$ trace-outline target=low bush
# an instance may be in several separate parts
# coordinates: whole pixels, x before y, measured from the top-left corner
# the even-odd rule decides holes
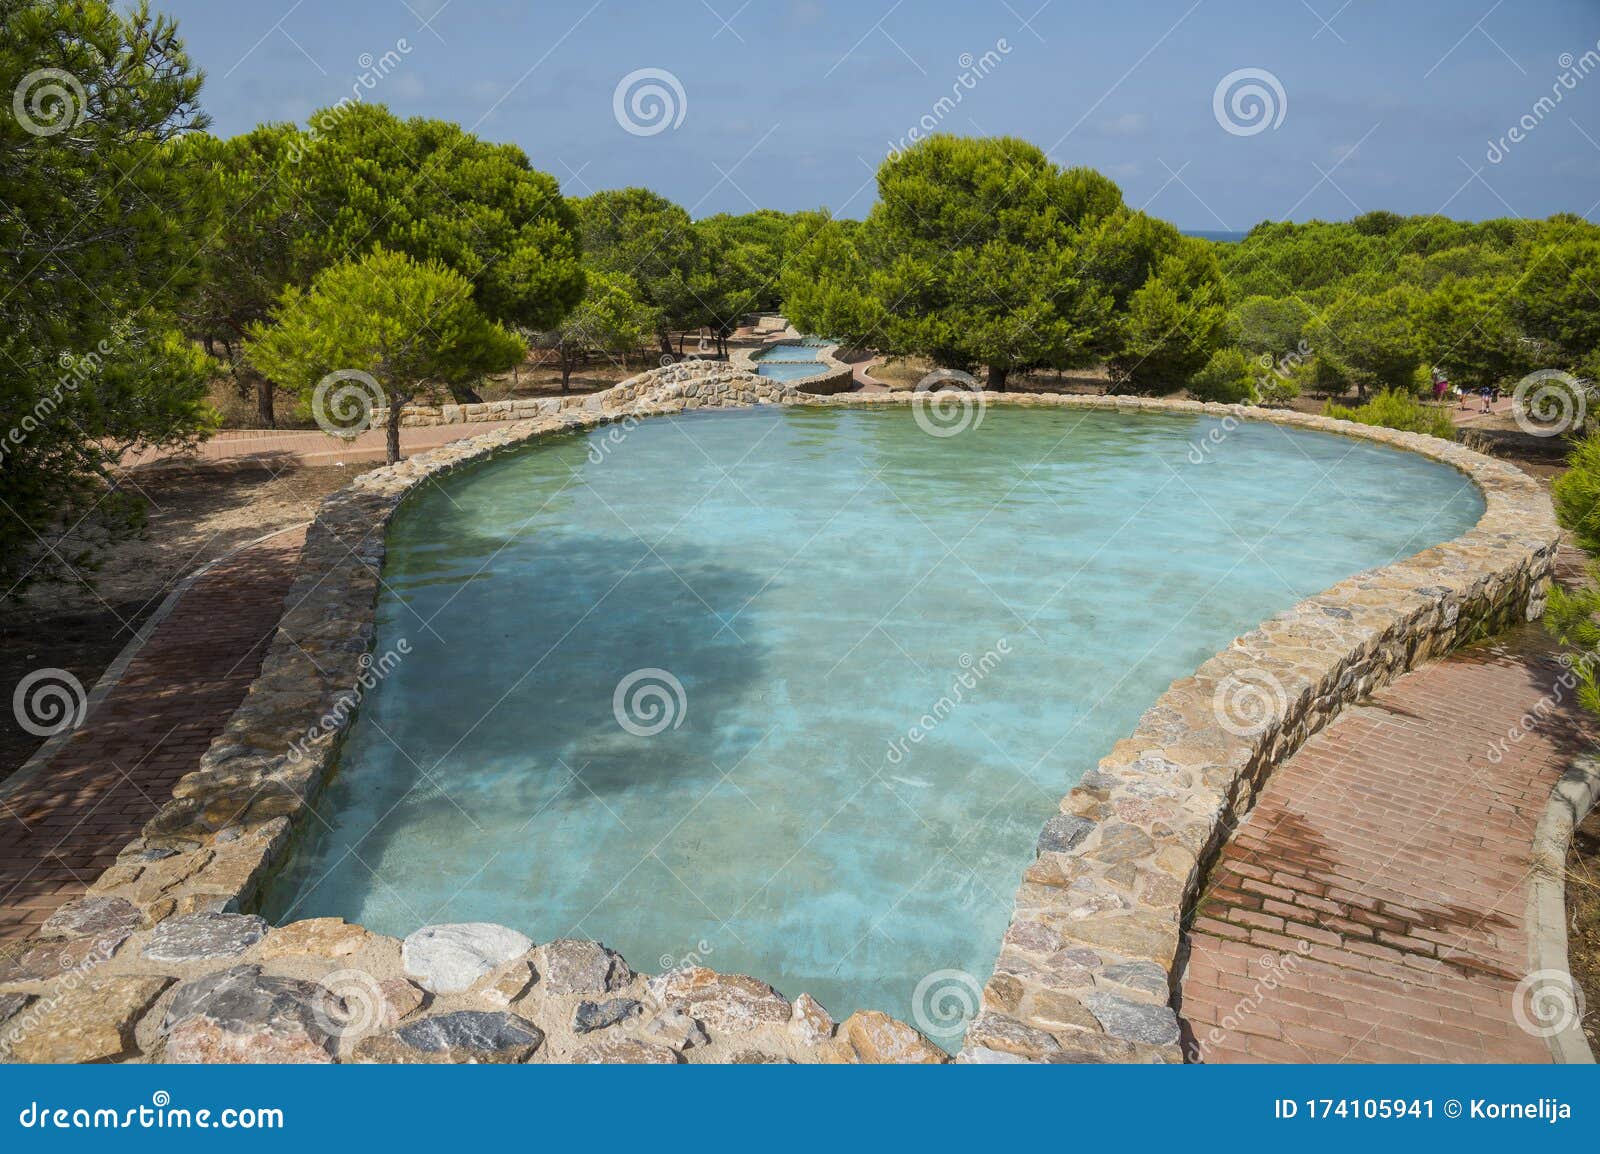
[[[1578,545],[1592,556],[1600,555],[1600,435],[1590,435],[1577,442],[1568,458],[1568,470],[1553,484],[1553,494],[1558,518],[1562,525],[1573,533]]]
[[[1385,390],[1363,405],[1353,408],[1338,405],[1330,402],[1324,407],[1323,415],[1364,424],[1426,434],[1448,440],[1455,440],[1455,425],[1448,410],[1420,403],[1408,393],[1396,390]]]
[[[1188,391],[1193,398],[1201,401],[1225,403],[1252,403],[1255,398],[1254,382],[1259,371],[1256,363],[1241,350],[1236,348],[1223,348],[1214,353],[1204,368],[1193,376],[1188,385]]]

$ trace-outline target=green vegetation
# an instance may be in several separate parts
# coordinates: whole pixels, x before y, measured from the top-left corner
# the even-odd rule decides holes
[[[1576,680],[1579,702],[1587,709],[1600,715],[1600,673],[1595,667],[1600,655],[1600,565],[1593,559],[1600,556],[1600,435],[1590,435],[1577,443],[1568,459],[1568,470],[1553,484],[1557,518],[1589,556],[1588,579],[1584,586],[1567,590],[1558,584],[1552,586],[1544,620],[1547,629],[1571,651],[1570,674]]]
[[[525,333],[550,328],[578,303],[584,292],[575,214],[551,176],[534,170],[518,147],[482,142],[449,122],[417,118],[401,121],[381,106],[341,105],[313,114],[314,131],[270,124],[228,141],[199,136],[185,143],[209,168],[224,225],[207,252],[201,291],[186,317],[191,334],[224,344],[241,389],[256,388],[259,419],[269,428],[274,422],[271,387],[237,356],[237,342],[249,327],[263,322],[286,288],[304,284],[319,271],[381,247],[453,269],[471,281],[474,300],[492,319]],[[459,401],[478,401],[470,380],[451,382],[452,395]]]
[[[1302,390],[1361,402],[1326,410],[1347,419],[1451,436],[1448,414],[1413,398],[1438,370],[1463,388],[1508,387],[1534,369],[1600,375],[1600,311],[1588,286],[1600,277],[1600,229],[1574,216],[1472,223],[1373,212],[1346,223],[1262,223],[1239,244],[1213,245],[1128,207],[1115,183],[1088,168],[1062,168],[1021,139],[932,136],[882,162],[877,201],[865,221],[766,210],[701,219],[647,188],[619,188],[572,200],[517,147],[481,140],[449,121],[395,118],[385,107],[348,100],[313,114],[306,127],[269,123],[229,140],[206,135],[196,73],[170,21],[97,1],[0,0],[0,90],[16,93],[18,114],[0,119],[0,255],[14,290],[0,300],[0,346],[10,367],[0,382],[0,579],[58,575],[73,565],[49,540],[90,512],[112,528],[136,510],[118,494],[113,469],[127,447],[189,444],[215,427],[205,390],[226,372],[266,426],[275,424],[274,384],[311,405],[326,373],[370,373],[390,411],[389,457],[396,457],[399,405],[434,389],[473,402],[484,375],[517,365],[530,338],[552,351],[566,389],[574,369],[597,357],[620,362],[684,354],[685,332],[714,337],[717,353],[749,312],[781,309],[801,329],[952,369],[983,371],[992,390],[1029,371],[1104,367],[1111,392],[1190,394],[1226,403],[1287,404]],[[1556,497],[1585,545],[1600,544],[1599,449],[1585,441]]]
[[[1422,433],[1448,440],[1454,440],[1455,427],[1448,411],[1420,403],[1409,393],[1398,390],[1384,390],[1363,405],[1353,408],[1341,406],[1330,402],[1324,407],[1323,415],[1367,425],[1388,427],[1404,431]]]
[[[655,335],[658,314],[644,302],[637,283],[626,274],[589,271],[586,296],[576,309],[557,326],[541,335],[541,343],[555,351],[561,372],[562,392],[568,391],[572,372],[594,354],[623,361]]]
[[[1545,626],[1570,653],[1563,658],[1564,663],[1570,659],[1569,672],[1576,685],[1578,703],[1592,713],[1600,714],[1600,671],[1596,670],[1596,657],[1600,655],[1600,587],[1593,583],[1597,575],[1591,564],[1590,584],[1581,588],[1567,589],[1558,584],[1552,586],[1544,617]]]
[[[263,322],[282,292],[298,278],[304,258],[296,249],[304,240],[308,218],[299,207],[299,169],[292,164],[302,136],[292,125],[263,125],[250,132],[227,140],[195,132],[180,139],[187,160],[207,173],[215,225],[197,256],[200,275],[196,293],[183,303],[182,318],[186,331],[224,349],[229,370],[242,396],[254,396],[260,425],[268,429],[276,423],[273,385],[242,360],[242,342],[247,328]]]
[[[1568,459],[1568,469],[1552,486],[1557,515],[1562,525],[1572,532],[1577,544],[1590,556],[1600,556],[1600,436],[1590,435],[1577,443]]]
[[[1391,213],[1370,213],[1346,223],[1260,224],[1240,243],[1222,246],[1222,268],[1234,298],[1233,327],[1241,349],[1282,357],[1304,340],[1311,351],[1307,383],[1314,391],[1331,394],[1416,389],[1436,367],[1463,389],[1506,388],[1531,371],[1552,368],[1592,377],[1600,368],[1600,314],[1587,287],[1600,272],[1600,229],[1570,214],[1543,220],[1493,220],[1475,224],[1431,216],[1404,218]]]
[[[1255,399],[1257,378],[1261,375],[1258,364],[1241,350],[1236,348],[1224,348],[1216,351],[1205,366],[1190,379],[1188,390],[1195,399],[1206,401],[1231,404],[1248,403]]]
[[[200,81],[171,23],[139,7],[130,12],[91,0],[69,5],[0,0],[0,90],[15,95],[26,115],[0,117],[0,277],[7,287],[0,309],[0,522],[0,579],[9,588],[34,579],[70,576],[85,558],[62,556],[48,537],[92,515],[111,528],[127,525],[140,509],[113,486],[111,472],[125,448],[143,444],[178,445],[192,441],[210,428],[204,397],[210,369],[202,353],[176,336],[175,306],[193,286],[193,258],[209,217],[202,173],[172,143],[177,134],[205,124],[197,104]]]
[[[798,327],[894,354],[927,356],[946,369],[987,368],[987,387],[1003,390],[1011,373],[1041,368],[1070,368],[1104,361],[1112,367],[1118,390],[1167,392],[1181,387],[1222,345],[1228,319],[1219,264],[1212,246],[1125,207],[1118,186],[1091,169],[1059,169],[1035,146],[1012,138],[970,139],[939,135],[888,159],[878,168],[878,200],[864,224],[826,221],[785,279],[785,313]]]
[[[246,358],[262,374],[323,411],[325,418],[338,416],[338,382],[326,380],[331,373],[364,374],[382,390],[382,396],[353,397],[360,406],[387,405],[387,460],[398,461],[401,407],[434,385],[449,388],[519,363],[526,353],[524,341],[485,316],[473,301],[469,279],[438,261],[419,262],[404,254],[377,248],[359,260],[337,263],[316,276],[309,290],[287,289],[271,324],[249,329]]]
[[[355,105],[314,115],[311,123],[324,126],[304,140],[300,162],[304,207],[313,220],[303,247],[318,268],[380,246],[425,261],[437,261],[471,281],[474,300],[495,321],[527,332],[552,326],[583,297],[576,217],[554,178],[533,168],[519,147],[482,141],[451,122],[418,118],[401,121],[380,105]]]

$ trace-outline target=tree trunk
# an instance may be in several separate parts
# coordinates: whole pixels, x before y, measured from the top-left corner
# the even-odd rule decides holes
[[[664,324],[658,328],[658,338],[661,354],[666,357],[671,358],[673,354],[672,341],[670,332]]]
[[[994,391],[1006,391],[1006,383],[1010,370],[1006,367],[990,364],[988,368],[986,385],[987,389]]]
[[[258,419],[261,423],[261,427],[269,429],[275,427],[274,388],[273,383],[263,376],[256,375],[256,392]]]
[[[677,355],[681,359],[684,354],[684,344],[686,336],[686,331],[684,332],[680,332],[678,343]]]
[[[483,403],[482,397],[472,387],[465,385],[451,384],[447,387],[456,404],[479,404]]]
[[[390,396],[386,424],[386,459],[388,464],[396,464],[400,459],[400,441],[401,419],[404,405],[410,400],[410,396]]]

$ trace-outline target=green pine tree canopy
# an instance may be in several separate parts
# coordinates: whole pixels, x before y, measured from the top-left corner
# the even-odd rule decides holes
[[[517,146],[484,140],[446,120],[395,117],[384,106],[347,100],[296,124],[266,124],[227,140],[206,133],[201,76],[170,19],[97,1],[0,0],[0,91],[31,90],[22,115],[0,116],[0,353],[0,578],[8,584],[75,574],[80,560],[59,551],[63,531],[87,518],[134,525],[140,506],[119,484],[118,464],[128,448],[189,445],[217,427],[209,391],[221,381],[254,398],[256,421],[271,427],[282,394],[310,412],[329,373],[391,412],[390,455],[397,455],[399,406],[409,399],[476,400],[486,375],[518,367],[533,342],[560,366],[563,385],[589,357],[633,364],[682,352],[685,332],[718,351],[751,312],[781,310],[799,329],[894,358],[971,373],[997,391],[1043,371],[1095,369],[1108,390],[1280,405],[1303,391],[1350,399],[1350,418],[1449,432],[1414,402],[1437,371],[1465,389],[1506,388],[1538,369],[1591,378],[1600,372],[1600,229],[1575,215],[1474,223],[1372,212],[1347,222],[1261,223],[1239,243],[1213,244],[1128,206],[1116,184],[1093,169],[1059,166],[1026,140],[935,135],[889,157],[877,169],[877,200],[864,220],[764,210],[699,218],[656,192],[634,186],[571,198]]]

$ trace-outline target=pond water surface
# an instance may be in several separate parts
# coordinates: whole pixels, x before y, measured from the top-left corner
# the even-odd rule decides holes
[[[942,970],[986,978],[1037,835],[1059,800],[1169,684],[1264,618],[1360,570],[1389,563],[1467,530],[1483,511],[1476,488],[1450,468],[1362,441],[1247,422],[1229,432],[1212,419],[997,407],[960,436],[930,437],[907,410],[768,408],[659,418],[532,446],[425,488],[391,524],[377,650],[411,649],[368,698],[302,842],[264,904],[276,920],[335,914],[397,936],[430,922],[484,920],[513,926],[535,939],[598,937],[646,972],[694,961],[815,995],[835,1016],[870,1007],[918,1022],[918,983]]]

